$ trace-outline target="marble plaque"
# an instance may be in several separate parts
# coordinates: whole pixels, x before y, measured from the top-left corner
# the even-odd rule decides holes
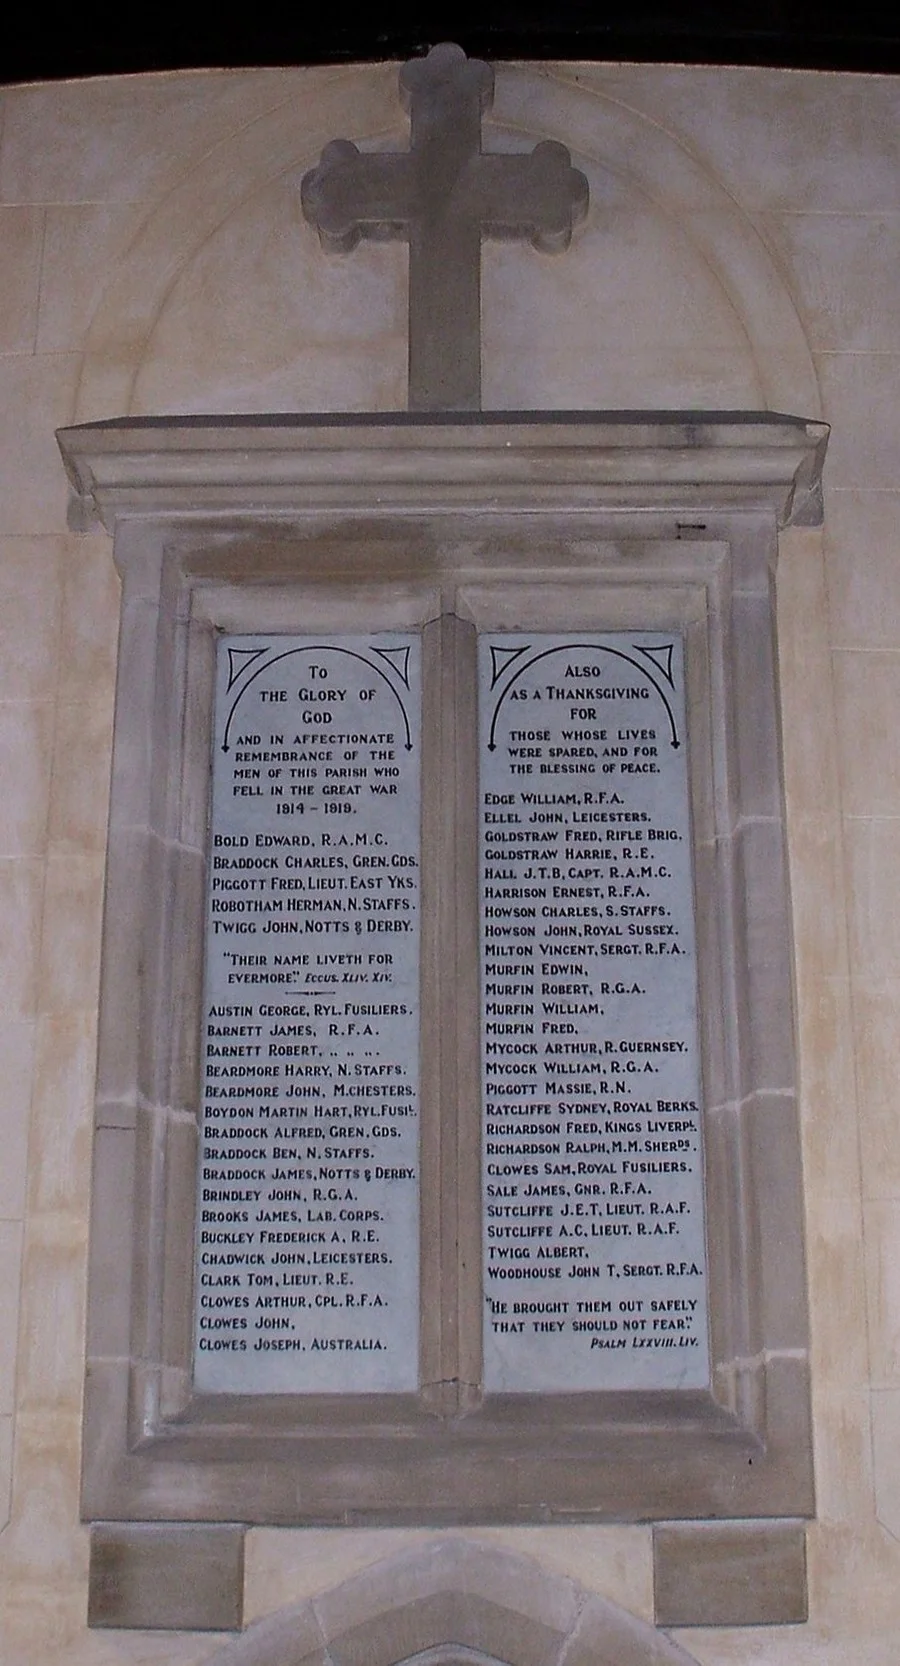
[[[418,1383],[418,1156],[420,664],[419,636],[392,632],[365,636],[236,636],[219,639],[212,772],[203,1036],[203,1095],[196,1234],[194,1374],[198,1391],[243,1393],[412,1391]]]
[[[690,820],[682,643],[679,634],[633,631],[608,634],[488,634],[479,641],[483,1051],[484,1337],[486,1390],[519,1393],[706,1386],[709,1377],[702,1130]]]

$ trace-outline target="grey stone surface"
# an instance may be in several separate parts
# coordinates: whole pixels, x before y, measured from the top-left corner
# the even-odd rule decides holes
[[[250,1625],[242,1636],[228,1641],[211,1659],[210,1666],[332,1666],[311,1602],[304,1602],[279,1611]]]
[[[96,1524],[91,1531],[88,1626],[130,1629],[203,1630],[237,1630],[242,1625],[244,1530],[236,1526],[199,1527],[168,1524],[116,1524]]]
[[[661,1524],[653,1529],[656,1623],[666,1626],[746,1626],[776,1624],[801,1624],[807,1618],[806,1554],[805,1531],[802,1523],[789,1521],[772,1522]]]
[[[475,629],[469,621],[445,613],[423,630],[424,692],[423,729],[432,739],[423,760],[422,849],[432,854],[431,906],[422,913],[422,1197],[434,1199],[420,1243],[422,1290],[440,1292],[438,1301],[422,1300],[422,1401],[443,1414],[472,1409],[480,1402],[482,1301],[479,1258],[468,1250],[481,1236],[479,1010],[470,979],[456,976],[456,967],[477,968],[479,938],[477,848],[471,833],[477,818],[477,713],[474,662]],[[452,1328],[443,1323],[446,1312],[457,1315]],[[452,1186],[441,1182],[453,1173]]]
[[[468,60],[460,48],[448,43],[433,47],[424,60],[410,60],[400,72],[400,95],[410,117],[410,149],[406,154],[360,153],[352,141],[337,139],[325,147],[319,164],[301,183],[303,215],[318,229],[324,248],[343,253],[353,249],[361,237],[403,237],[409,241],[409,409],[414,410],[479,410],[481,402],[481,238],[527,239],[542,250],[566,248],[574,225],[587,214],[588,180],[571,166],[568,150],[560,142],[544,141],[529,155],[481,153],[481,118],[493,100],[493,71],[484,61]]]
[[[563,1652],[562,1666],[690,1666],[696,1659],[668,1636],[610,1602],[598,1597],[590,1597],[579,1614],[579,1621]]]
[[[608,1600],[588,1593],[571,1580],[549,1573],[535,1561],[480,1542],[457,1538],[419,1547],[398,1557],[389,1557],[310,1601],[289,1606],[250,1625],[242,1637],[230,1640],[211,1657],[210,1666],[319,1666],[326,1661],[392,1666],[404,1660],[422,1661],[422,1666],[552,1666],[688,1666],[696,1659],[662,1632]]]
[[[521,1661],[522,1666],[548,1666],[556,1660],[578,1614],[578,1589],[571,1581],[547,1575],[544,1570],[509,1553],[460,1540],[423,1546],[419,1551],[365,1571],[317,1599],[314,1605],[333,1660],[341,1666],[364,1666],[368,1661],[386,1666],[445,1643],[455,1643],[501,1660]]]

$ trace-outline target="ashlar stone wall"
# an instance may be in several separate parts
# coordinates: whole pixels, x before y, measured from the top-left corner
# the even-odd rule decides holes
[[[888,79],[759,71],[565,65],[501,66],[485,142],[509,150],[558,137],[591,180],[591,217],[564,261],[511,246],[489,247],[484,265],[484,404],[498,408],[655,407],[782,410],[831,422],[823,530],[784,534],[778,580],[781,688],[796,957],[818,1512],[808,1536],[810,1616],[805,1627],[679,1631],[677,1645],[708,1666],[895,1661],[900,1624],[900,860],[900,423],[900,85]],[[13,88],[0,95],[0,1041],[0,1648],[4,1666],[191,1666],[214,1657],[224,1640],[208,1634],[87,1631],[87,1532],[77,1517],[94,1047],[118,595],[108,538],[67,532],[65,485],[53,430],[74,421],[163,412],[397,409],[405,400],[405,257],[402,245],[362,245],[348,261],[328,258],[299,214],[299,180],[327,141],[344,133],[366,146],[403,148],[395,66],[183,75]],[[459,1533],[285,1530],[249,1533],[244,1584],[247,1621],[325,1596],[352,1575]],[[474,1529],[461,1537],[525,1559],[648,1622],[653,1614],[649,1528]]]

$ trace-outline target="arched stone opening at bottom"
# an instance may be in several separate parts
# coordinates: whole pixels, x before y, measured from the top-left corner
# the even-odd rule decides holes
[[[287,1608],[256,1622],[212,1657],[207,1666],[696,1666],[696,1661],[661,1631],[565,1577],[551,1574],[526,1557],[461,1538],[437,1541],[374,1565],[311,1600]]]
[[[466,1646],[450,1643],[425,1650],[403,1662],[400,1666],[510,1666],[510,1663]]]

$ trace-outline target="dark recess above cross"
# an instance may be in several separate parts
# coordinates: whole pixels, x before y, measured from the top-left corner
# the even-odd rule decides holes
[[[350,140],[338,139],[324,147],[319,164],[301,182],[303,216],[316,228],[325,249],[348,253],[361,238],[409,240],[409,409],[423,412],[481,409],[481,239],[526,240],[545,252],[566,249],[575,225],[586,215],[589,197],[586,177],[572,166],[567,148],[554,140],[539,143],[530,154],[484,154],[481,149],[481,118],[493,100],[493,73],[488,63],[467,59],[461,48],[445,43],[403,66],[399,80],[401,99],[410,116],[410,150],[405,153],[362,153]]]

